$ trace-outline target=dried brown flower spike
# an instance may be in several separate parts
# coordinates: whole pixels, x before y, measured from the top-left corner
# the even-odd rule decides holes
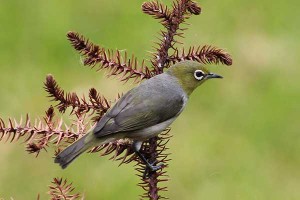
[[[49,190],[48,194],[50,195],[51,199],[52,200],[79,200],[79,199],[83,200],[84,198],[78,193],[72,194],[75,188],[72,185],[72,183],[67,184],[67,179],[63,180],[62,178],[54,178],[52,182],[51,181],[52,185],[49,186]]]
[[[71,43],[74,48],[84,57],[83,64],[86,66],[91,66],[92,68],[99,63],[98,70],[103,69],[108,69],[110,76],[114,75],[118,75],[121,77],[121,81],[127,81],[132,78],[134,78],[136,83],[144,79],[148,79],[152,77],[151,71],[149,69],[145,64],[144,60],[139,68],[137,58],[133,55],[129,59],[125,50],[123,57],[118,49],[115,53],[113,50],[106,50],[90,42],[81,35],[77,33],[73,32],[69,32],[67,35],[68,39]]]

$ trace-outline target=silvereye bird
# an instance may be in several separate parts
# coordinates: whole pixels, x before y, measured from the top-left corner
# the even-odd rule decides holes
[[[82,153],[90,148],[117,140],[127,138],[133,140],[133,148],[135,152],[146,165],[149,171],[155,171],[161,168],[161,165],[155,166],[147,161],[140,151],[142,142],[159,134],[172,124],[173,121],[178,117],[185,107],[189,97],[194,90],[207,80],[214,78],[222,78],[222,76],[212,73],[199,63],[192,61],[182,61],[172,66],[165,72],[155,76],[143,82],[138,86],[132,89],[120,98],[112,108],[108,110],[106,114],[102,117],[91,132],[85,135],[58,154],[55,159],[55,163],[59,163],[62,168],[66,168],[70,163]]]

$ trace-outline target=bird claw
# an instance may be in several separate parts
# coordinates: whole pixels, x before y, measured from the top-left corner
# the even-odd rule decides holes
[[[158,170],[159,170],[165,167],[166,166],[162,163],[156,166],[152,165],[154,164],[153,162],[150,166],[146,166],[146,168],[143,175],[143,179],[145,179],[149,177],[150,175]]]
[[[152,165],[150,169],[152,173],[153,172],[154,172],[158,170],[163,168],[164,166],[164,164],[160,164],[156,166],[154,166]]]

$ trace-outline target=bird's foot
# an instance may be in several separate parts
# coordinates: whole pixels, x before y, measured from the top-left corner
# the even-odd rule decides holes
[[[166,166],[162,163],[156,166],[154,166],[154,163],[150,164],[149,166],[147,165],[143,175],[143,179],[149,178],[149,176],[158,170],[159,170],[165,167]]]

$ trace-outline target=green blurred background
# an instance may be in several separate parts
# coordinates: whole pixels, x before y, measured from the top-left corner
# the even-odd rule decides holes
[[[225,78],[221,80],[209,82],[194,92],[186,109],[171,127],[174,136],[169,144],[172,159],[168,169],[171,179],[167,184],[169,191],[165,195],[171,199],[248,200],[283,200],[300,200],[300,140],[299,125],[300,73],[299,62],[300,38],[299,0],[267,0],[241,1],[227,0],[204,0],[199,3],[203,9],[202,15],[192,17],[188,22],[192,24],[185,33],[184,46],[210,44],[225,48],[234,58],[233,67],[211,66],[212,71],[222,74]],[[41,116],[50,104],[42,87],[46,74],[52,73],[60,85],[67,91],[75,91],[79,94],[87,94],[88,88],[95,87],[108,98],[114,98],[117,92],[127,91],[132,85],[123,85],[115,79],[107,79],[103,72],[98,73],[82,66],[78,53],[73,50],[66,39],[65,34],[70,30],[78,31],[94,42],[113,49],[126,49],[129,53],[133,52],[140,58],[149,57],[148,51],[152,49],[153,43],[161,26],[157,21],[142,13],[140,8],[143,1],[95,0],[80,1],[76,0],[58,1],[16,0],[10,1],[0,0],[0,92],[0,116],[7,121],[8,117],[19,117],[29,113],[33,119]],[[5,143],[1,141],[0,146],[0,198],[33,199],[40,193],[42,199],[48,199],[46,192],[53,177],[63,176],[73,182],[78,192],[83,192],[87,199],[137,199],[142,190],[136,185],[139,181],[131,164],[117,168],[118,162],[108,161],[108,157],[100,158],[96,155],[85,155],[72,164],[68,169],[63,171],[53,163],[52,154],[43,152],[37,158],[24,152],[24,145],[20,143]],[[169,5],[171,1],[162,1]]]

